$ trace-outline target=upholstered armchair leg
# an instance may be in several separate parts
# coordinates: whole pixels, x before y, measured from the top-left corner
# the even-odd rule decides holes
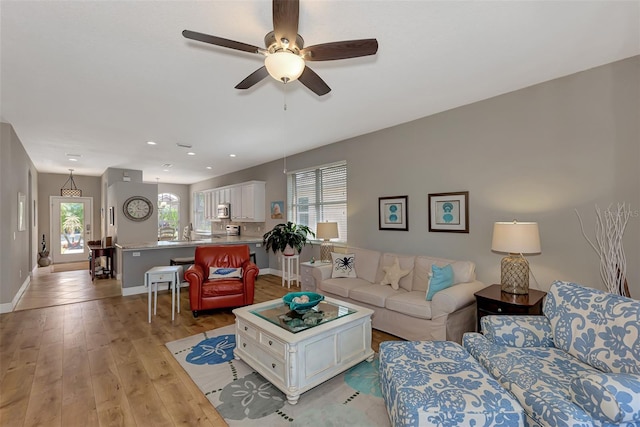
[[[192,310],[193,317],[196,318],[198,317],[198,311],[194,310],[193,312]]]

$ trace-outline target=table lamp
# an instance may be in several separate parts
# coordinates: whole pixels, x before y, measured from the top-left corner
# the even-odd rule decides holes
[[[318,223],[317,228],[316,237],[323,240],[321,246],[321,252],[320,254],[321,262],[331,262],[331,253],[333,250],[333,246],[330,242],[330,239],[337,238],[339,237],[338,232],[338,226],[337,222],[326,222],[322,223]]]
[[[492,244],[491,248],[493,251],[509,253],[509,255],[503,258],[501,262],[501,287],[502,291],[514,294],[528,294],[529,288],[529,264],[523,254],[528,253],[540,253],[541,251],[538,224],[535,222],[518,222],[514,220],[513,222],[496,222],[494,226]]]

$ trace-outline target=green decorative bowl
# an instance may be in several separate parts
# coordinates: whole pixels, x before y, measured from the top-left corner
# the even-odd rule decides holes
[[[320,302],[325,299],[323,295],[317,293],[309,292],[292,292],[294,293],[289,293],[283,297],[284,303],[288,305],[290,309],[300,313],[306,312],[316,306]],[[309,302],[304,303],[294,302],[293,299],[302,296],[305,295],[309,298]]]

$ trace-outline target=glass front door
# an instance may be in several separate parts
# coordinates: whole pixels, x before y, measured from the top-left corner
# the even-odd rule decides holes
[[[91,215],[92,209],[92,198],[84,197],[62,197],[52,196],[51,199],[51,252],[54,263],[59,263],[83,261],[88,260],[89,253],[87,242],[92,239]]]

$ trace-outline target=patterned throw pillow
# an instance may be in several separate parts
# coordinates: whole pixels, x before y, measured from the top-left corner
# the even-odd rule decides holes
[[[343,254],[331,252],[332,262],[332,278],[356,278],[357,276],[355,268],[355,254]]]
[[[453,267],[449,264],[443,267],[438,267],[435,263],[432,267],[432,273],[431,271],[426,296],[426,300],[431,301],[433,297],[436,293],[453,285]]]
[[[221,279],[238,278],[242,278],[242,267],[237,268],[219,267],[209,267],[209,275],[208,279],[211,280]]]

